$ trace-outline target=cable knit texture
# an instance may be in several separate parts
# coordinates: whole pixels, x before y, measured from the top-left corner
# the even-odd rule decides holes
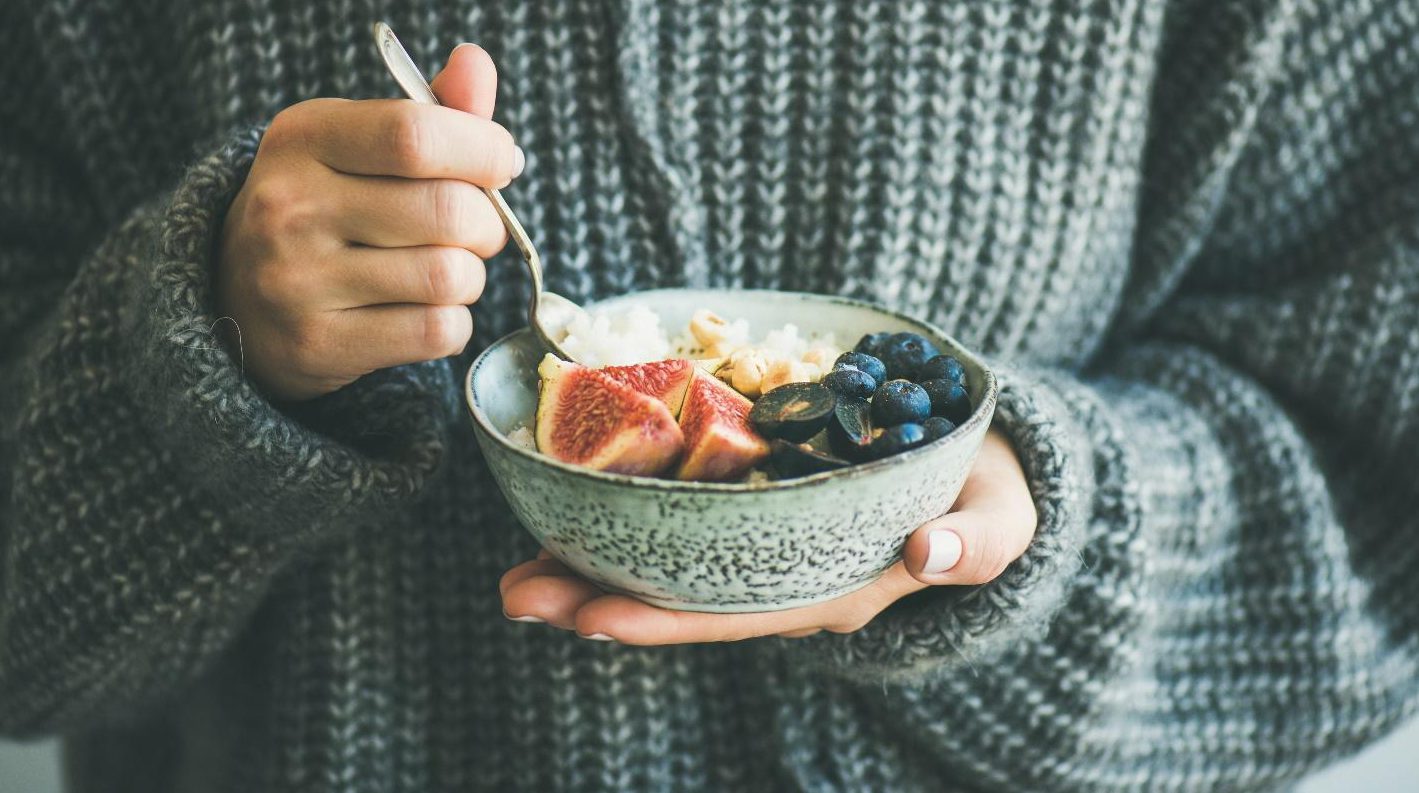
[[[1014,0],[923,2],[625,2],[11,0],[0,7],[0,400],[0,733],[64,735],[70,784],[77,791],[626,791],[1259,790],[1279,788],[1381,736],[1419,706],[1419,492],[1419,21],[1414,3],[1373,0]],[[394,96],[368,28],[387,18],[428,73],[460,39],[481,42],[500,65],[498,116],[527,152],[527,172],[505,191],[549,262],[549,288],[583,301],[655,286],[767,287],[843,294],[877,301],[942,325],[1000,366],[998,423],[1022,458],[1042,522],[1030,551],[990,585],[915,593],[856,633],[653,649],[603,643],[501,617],[497,578],[538,550],[492,485],[457,401],[456,376],[484,344],[521,324],[526,286],[511,251],[491,264],[474,343],[462,358],[384,371],[306,405],[267,402],[214,337],[213,244],[271,117],[311,96]]]

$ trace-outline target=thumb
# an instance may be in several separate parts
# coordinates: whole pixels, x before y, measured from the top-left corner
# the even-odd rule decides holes
[[[1037,513],[1023,472],[1008,442],[990,433],[951,513],[927,522],[909,537],[903,551],[905,567],[917,580],[930,585],[961,585],[982,584],[995,579],[1028,548],[1037,528]]]
[[[444,68],[431,82],[431,87],[443,105],[485,118],[491,118],[495,106],[497,85],[497,71],[490,55],[479,45],[464,42],[453,49]]]

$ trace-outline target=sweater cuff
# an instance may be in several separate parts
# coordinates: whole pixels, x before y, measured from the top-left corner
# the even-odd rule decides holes
[[[243,130],[214,153],[192,166],[153,220],[148,255],[136,257],[135,265],[151,269],[126,280],[134,294],[124,295],[130,359],[123,373],[142,414],[138,417],[202,494],[232,508],[229,519],[292,539],[320,535],[320,527],[343,524],[346,517],[368,517],[419,492],[444,457],[456,391],[450,366],[444,360],[377,372],[323,398],[282,410],[261,394],[244,374],[239,343],[230,351],[218,341],[218,318],[214,312],[213,275],[225,213],[246,177],[265,128]]]
[[[971,667],[987,661],[1015,645],[1042,637],[1064,600],[1068,582],[1080,567],[1084,532],[1094,488],[1091,457],[1085,433],[1056,392],[1043,379],[1012,367],[994,367],[1000,384],[999,400],[991,427],[1005,434],[1019,457],[1040,518],[1035,537],[1025,553],[992,582],[974,587],[929,587],[891,605],[860,630],[846,634],[823,632],[802,639],[768,638],[798,666],[862,683],[915,683],[962,666]]]

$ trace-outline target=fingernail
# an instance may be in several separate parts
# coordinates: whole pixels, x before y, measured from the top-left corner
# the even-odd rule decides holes
[[[922,574],[929,575],[941,573],[948,571],[958,563],[961,557],[963,548],[959,535],[953,531],[946,529],[932,530],[928,536],[928,555],[922,569]]]
[[[546,621],[539,617],[532,615],[527,615],[514,617],[504,612],[504,616],[508,619],[513,621],[531,623],[545,623]]]
[[[513,171],[511,177],[514,179],[521,175],[525,167],[525,153],[521,147],[514,145],[514,158]]]
[[[601,633],[596,633],[587,635],[577,634],[583,638],[599,641],[614,641],[614,637]]]

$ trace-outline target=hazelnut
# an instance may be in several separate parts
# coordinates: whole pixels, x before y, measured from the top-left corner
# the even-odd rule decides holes
[[[689,323],[689,330],[699,343],[709,351],[716,343],[727,339],[729,322],[708,309],[700,309],[693,313]]]
[[[785,360],[778,360],[769,366],[761,380],[760,387],[762,392],[768,392],[779,386],[791,383],[809,382],[810,376],[806,365],[799,361]]]
[[[730,384],[743,395],[752,399],[758,397],[762,392],[762,381],[766,373],[766,364],[762,356],[751,354],[740,357],[736,360],[731,357],[732,365]]]

